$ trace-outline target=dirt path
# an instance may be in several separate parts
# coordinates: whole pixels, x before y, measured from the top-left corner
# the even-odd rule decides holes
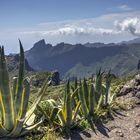
[[[140,140],[140,106],[138,106],[128,111],[124,112],[123,113],[122,111],[123,115],[119,115],[116,117],[115,117],[113,121],[109,121],[105,126],[107,127],[99,126],[98,129],[97,134],[93,133],[95,132],[89,131],[87,132],[85,131],[78,133],[77,132],[73,133],[70,139],[71,140]]]

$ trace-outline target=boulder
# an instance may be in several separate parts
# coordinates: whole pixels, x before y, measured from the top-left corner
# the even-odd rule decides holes
[[[128,93],[132,93],[134,96],[139,90],[140,92],[140,74],[139,74],[135,76],[135,78],[127,82],[120,91],[121,92],[117,95],[120,96],[127,95]]]
[[[56,86],[60,84],[60,75],[58,71],[57,70],[52,72],[51,80],[51,84],[54,86]]]

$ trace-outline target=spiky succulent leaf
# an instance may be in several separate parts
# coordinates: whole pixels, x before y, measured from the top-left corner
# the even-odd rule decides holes
[[[81,104],[80,100],[79,102],[78,102],[73,114],[72,118],[72,122],[75,122],[76,117],[78,114]]]
[[[51,113],[50,118],[50,122],[53,122],[55,118],[56,117],[59,110],[59,108],[55,107],[54,107]]]
[[[1,79],[0,78],[1,82],[1,87],[0,85],[1,95],[2,99],[1,100],[2,103],[1,103],[3,107],[3,114],[4,126],[7,130],[11,130],[14,126],[14,114],[13,103],[12,96],[13,98],[11,91],[10,92],[9,77],[6,63],[4,51],[4,47],[2,47],[1,49],[1,53],[0,57],[1,55],[0,61],[1,65],[0,63],[0,71],[1,75],[0,73]]]
[[[110,69],[106,76],[106,89],[105,100],[105,104],[106,106],[109,102],[109,98],[110,94],[109,96],[110,92],[111,82],[114,77],[115,79],[115,75],[113,74],[111,74],[111,70]]]
[[[95,101],[95,92],[93,82],[90,86],[89,99],[89,113],[92,117],[94,115]]]
[[[27,112],[25,117],[26,117],[25,121],[26,123],[31,116],[37,107],[37,106],[41,100],[47,89],[50,83],[50,80],[49,82],[47,81],[46,81],[40,91],[36,99],[29,110]]]
[[[28,107],[28,103],[30,92],[30,84],[28,79],[25,79],[24,82],[24,90],[23,90],[21,103],[20,114],[19,113],[20,117],[20,118],[24,118],[26,114]]]
[[[82,111],[85,117],[87,117],[89,112],[88,108],[86,103],[84,93],[83,95],[82,84],[80,80],[79,88],[78,92],[79,90],[79,98],[81,102]]]
[[[66,118],[67,126],[70,126],[72,119],[72,101],[70,89],[70,84],[68,80],[66,87],[66,97],[65,110]]]
[[[89,107],[89,94],[88,85],[85,78],[84,77],[83,84],[82,88],[83,86],[83,92],[86,103],[87,107]]]
[[[17,115],[20,115],[20,111],[22,99],[21,93],[23,92],[23,88],[24,74],[24,67],[25,63],[24,56],[24,52],[23,47],[20,40],[19,39],[20,49],[19,64],[19,69],[18,82],[17,89],[16,98],[16,102],[15,100],[16,104],[16,109]]]

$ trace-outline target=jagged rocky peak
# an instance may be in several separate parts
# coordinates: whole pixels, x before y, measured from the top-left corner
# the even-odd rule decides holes
[[[46,44],[45,40],[43,39],[35,43],[32,49],[42,49],[52,47],[52,45],[50,44]]]
[[[39,41],[34,44],[34,47],[37,47],[41,45],[41,46],[45,46],[46,44],[46,43],[44,39],[43,39]]]

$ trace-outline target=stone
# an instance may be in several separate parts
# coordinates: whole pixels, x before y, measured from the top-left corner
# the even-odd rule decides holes
[[[61,84],[60,83],[60,79],[59,72],[57,70],[52,72],[51,80],[51,84],[54,86]]]
[[[136,97],[140,99],[140,91],[138,91],[135,95]]]
[[[134,126],[139,127],[140,125],[138,123]]]
[[[140,74],[139,74],[135,76],[135,80],[137,83],[137,85],[140,85]]]
[[[138,85],[137,88],[138,91],[140,91],[140,85]]]
[[[117,95],[122,96],[126,95],[132,91],[132,88],[128,86],[124,86],[121,90],[119,94]]]
[[[123,130],[118,129],[120,130],[116,130],[116,132],[115,132],[118,136],[123,137],[124,137],[124,135],[122,131]]]

